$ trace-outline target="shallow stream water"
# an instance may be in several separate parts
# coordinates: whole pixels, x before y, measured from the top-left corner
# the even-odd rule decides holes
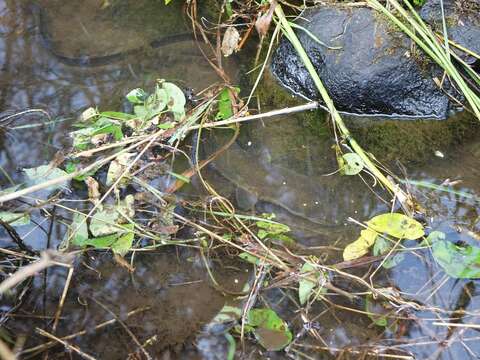
[[[67,2],[44,0],[34,5],[28,1],[0,0],[0,113],[6,115],[29,109],[45,109],[50,117],[36,112],[15,117],[2,137],[0,149],[0,167],[16,182],[20,169],[48,163],[56,151],[69,145],[66,135],[80,112],[91,105],[107,110],[122,110],[125,106],[124,95],[134,87],[150,88],[158,77],[198,91],[220,80],[192,41],[182,41],[117,59],[98,67],[72,66],[60,61],[58,52],[68,57],[101,56],[133,49],[164,35],[187,31],[179,0],[166,7],[157,1],[119,1],[103,8],[100,1]],[[379,213],[388,211],[391,205],[368,188],[374,184],[370,177],[342,177],[338,176],[331,131],[313,132],[302,115],[291,115],[243,125],[237,142],[205,171],[205,176],[221,194],[228,197],[244,212],[275,213],[279,220],[291,226],[296,239],[314,253],[333,263],[341,261],[341,250],[323,250],[327,245],[340,249],[357,237],[360,229],[347,218],[364,221]],[[199,254],[189,250],[167,249],[152,253],[136,254],[134,274],[115,264],[107,253],[92,253],[82,259],[74,276],[57,333],[64,336],[88,328],[92,331],[72,342],[99,359],[141,358],[132,339],[120,325],[93,330],[95,326],[112,317],[108,310],[120,315],[141,343],[149,342],[149,347],[156,358],[169,359],[175,358],[224,359],[228,350],[225,338],[201,330],[223,306],[225,298],[211,285]],[[389,346],[416,359],[477,359],[480,355],[480,338],[475,329],[461,328],[450,330],[440,324],[447,314],[422,311],[412,312],[406,325],[394,331],[375,326],[367,316],[319,304],[309,311],[322,345],[335,349],[354,348],[362,344]],[[392,170],[414,180],[440,184],[447,179],[462,181],[453,189],[469,193],[468,197],[416,187],[410,188],[427,209],[431,229],[444,231],[450,240],[475,244],[480,238],[479,212],[480,182],[480,142],[474,138],[452,147],[431,150],[420,164],[393,164]],[[406,298],[421,304],[453,311],[463,309],[472,313],[462,321],[477,324],[480,295],[476,291],[477,280],[450,280],[434,262],[427,250],[410,251],[403,262],[394,268],[377,272],[375,281],[403,292]],[[9,297],[2,298],[2,326],[17,336],[24,335],[29,346],[45,341],[33,330],[50,324],[66,280],[67,270],[55,269],[38,276],[20,308],[11,313],[14,305]],[[19,228],[19,234],[35,249],[55,248],[64,236],[65,226],[38,215],[35,225]],[[222,285],[236,291],[249,276],[249,266],[214,259],[212,264]],[[296,334],[305,326],[291,301],[280,292],[266,291],[262,298],[290,322]],[[207,153],[214,150],[232,134],[216,131],[205,136],[202,145]],[[245,60],[233,57],[224,63],[229,76],[240,81],[239,72],[249,67]],[[259,346],[249,344],[244,358],[287,358],[283,353],[264,353]],[[301,351],[316,359],[336,358],[340,353],[305,348]],[[50,353],[51,358],[77,358],[56,346]],[[188,194],[202,194],[200,182],[195,180]],[[2,229],[0,240],[2,247],[11,246],[10,239]],[[432,318],[427,326],[415,318]],[[8,178],[1,176],[2,185],[8,186]],[[128,317],[128,313],[139,309],[141,313]],[[348,305],[346,300],[338,299],[338,305]],[[361,355],[344,353],[354,359]],[[319,345],[307,340],[306,345]],[[55,44],[55,52],[47,47]]]

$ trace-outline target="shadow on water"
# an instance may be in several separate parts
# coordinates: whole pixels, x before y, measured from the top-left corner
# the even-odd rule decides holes
[[[95,106],[105,109],[125,109],[122,99],[129,89],[140,87],[149,88],[159,76],[198,91],[219,80],[192,40],[136,51],[163,35],[180,33],[187,29],[180,14],[180,0],[167,9],[157,1],[119,1],[117,6],[101,8],[98,1],[65,2],[43,0],[34,6],[26,1],[0,0],[0,110],[5,115],[31,108],[49,109],[50,118],[37,114],[15,118],[4,131],[0,148],[0,166],[17,181],[16,169],[48,163],[56,151],[69,146],[65,137],[74,118],[86,107]],[[322,124],[309,124],[303,116],[292,116],[244,125],[238,141],[204,173],[206,177],[245,212],[274,212],[280,221],[288,223],[301,243],[307,247],[333,245],[340,249],[357,237],[360,229],[346,220],[350,217],[363,221],[390,208],[381,198],[382,193],[375,194],[368,188],[374,185],[370,177],[342,177],[334,173],[337,167],[331,134]],[[91,252],[79,259],[57,334],[68,335],[86,328],[91,329],[112,317],[106,308],[119,316],[157,358],[225,358],[226,344],[224,338],[198,333],[223,305],[224,297],[212,287],[198,254],[188,250],[168,249],[160,252],[135,255],[133,275],[113,262],[107,254]],[[349,313],[337,306],[353,307],[347,300],[335,299],[335,305],[317,304],[310,310],[311,326],[318,332],[320,345],[338,349],[366,345],[382,345],[396,348],[402,356],[409,353],[420,359],[474,359],[480,351],[477,333],[474,329],[452,329],[432,324],[454,315],[461,309],[468,311],[461,320],[474,323],[477,318],[479,295],[476,280],[455,280],[447,278],[424,249],[408,252],[404,261],[395,268],[379,271],[375,278],[378,283],[402,291],[408,299],[430,308],[442,308],[450,312],[389,310],[403,314],[405,322],[387,330],[374,325],[366,315]],[[51,323],[66,277],[66,271],[59,269],[38,277],[20,305],[10,303],[10,298],[1,300],[5,320],[14,308],[16,314],[5,325],[10,332],[27,335],[29,346],[45,342],[33,329]],[[453,194],[411,187],[427,208],[432,230],[442,230],[451,240],[473,244],[478,241],[479,205],[477,201]],[[456,189],[475,195],[480,194],[478,141],[472,140],[453,149],[442,149],[444,158],[430,157],[421,165],[406,165],[406,174],[411,179],[440,183],[447,179],[463,181]],[[84,336],[76,338],[74,343],[103,359],[125,358],[138,347],[132,337],[118,324],[101,330],[91,330]],[[39,225],[18,229],[28,244],[38,249],[55,248],[64,235],[65,225],[39,216],[33,219]],[[278,290],[269,290],[261,297],[292,323],[295,333],[301,334],[306,325],[295,311],[295,304]],[[238,287],[249,275],[241,265],[223,266],[218,262],[218,280],[226,287]],[[102,57],[123,52],[131,54],[100,66],[70,66],[58,56],[81,59],[87,56]],[[231,135],[228,131],[213,131],[204,136],[203,151],[211,152]],[[315,358],[336,358],[337,354],[306,350]],[[327,253],[330,263],[341,261],[341,250]],[[250,358],[266,358],[258,349],[253,349]],[[236,66],[227,63],[231,76],[236,79]],[[51,353],[51,357],[65,358],[61,349]],[[2,232],[2,246],[10,245],[7,235]],[[131,316],[129,312],[145,307],[150,309]],[[433,319],[427,327],[417,319]],[[284,353],[268,354],[272,358],[284,358]],[[362,303],[353,305],[362,312],[365,308]],[[355,292],[340,280],[339,286]],[[319,346],[309,339],[306,345]]]

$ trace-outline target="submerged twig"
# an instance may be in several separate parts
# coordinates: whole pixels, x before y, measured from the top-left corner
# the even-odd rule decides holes
[[[88,360],[96,360],[96,358],[82,351],[77,347],[73,345],[69,344],[69,343],[42,329],[38,328],[35,330],[41,335],[54,340],[55,341],[63,345],[67,350],[71,350],[75,352],[81,357]]]

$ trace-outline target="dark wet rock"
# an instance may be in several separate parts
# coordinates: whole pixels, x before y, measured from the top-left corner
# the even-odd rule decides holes
[[[456,43],[480,55],[480,0],[465,0],[461,1],[443,0],[444,10],[446,20],[448,37]],[[430,24],[437,31],[443,33],[441,5],[440,0],[430,0],[425,3],[420,12],[422,19]],[[467,55],[462,52],[457,52],[466,62],[471,64],[478,61],[475,57]]]
[[[317,37],[324,45],[318,43],[303,31],[295,30],[298,36],[335,103],[338,110],[356,114],[374,114],[446,118],[449,107],[448,97],[436,86],[432,78],[441,76],[441,71],[437,66],[429,62],[419,51],[412,53],[411,40],[398,30],[384,17],[370,9],[358,7],[342,7],[337,5],[317,7],[304,12],[298,24],[307,29]],[[272,63],[273,72],[283,85],[311,100],[319,97],[316,88],[307,71],[290,43],[284,38],[274,56]]]

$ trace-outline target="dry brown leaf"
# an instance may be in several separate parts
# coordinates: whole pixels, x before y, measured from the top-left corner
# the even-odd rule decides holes
[[[99,189],[99,185],[97,181],[92,177],[88,177],[84,180],[88,188],[88,192],[89,200],[90,201],[95,205],[99,200],[101,196]]]
[[[237,49],[240,39],[240,35],[238,31],[235,27],[231,26],[233,27],[228,27],[224,35],[222,43],[221,50],[224,56],[227,57],[233,54]]]

